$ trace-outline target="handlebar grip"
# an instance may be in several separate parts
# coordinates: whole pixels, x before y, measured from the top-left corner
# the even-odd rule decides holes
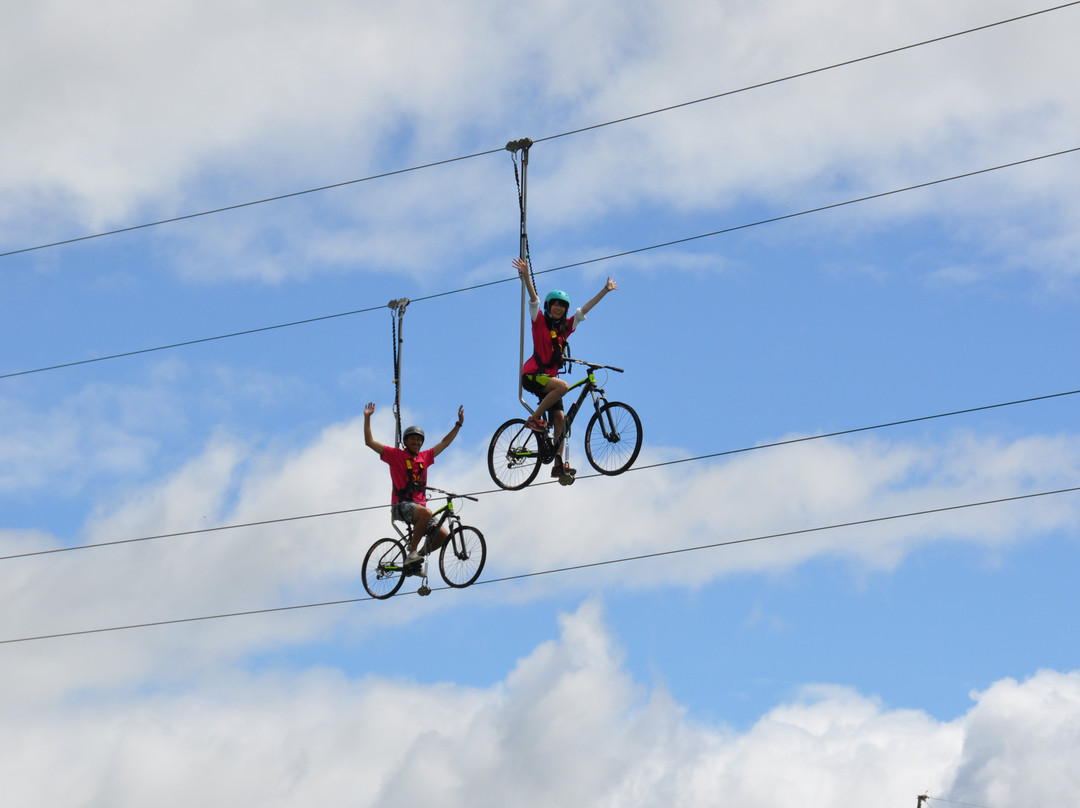
[[[568,357],[563,361],[585,365],[588,367],[595,369],[607,369],[621,373],[626,372],[621,368],[613,366],[596,364],[583,360]]]

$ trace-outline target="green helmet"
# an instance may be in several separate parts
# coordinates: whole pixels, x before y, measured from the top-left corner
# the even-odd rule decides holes
[[[546,296],[544,302],[544,310],[547,314],[550,310],[551,301],[558,300],[564,302],[569,309],[570,302],[568,296],[564,291],[555,289],[549,292]]]

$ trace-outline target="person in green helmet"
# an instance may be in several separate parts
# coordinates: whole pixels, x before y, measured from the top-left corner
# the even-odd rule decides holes
[[[525,260],[518,258],[513,261],[528,294],[532,325],[533,353],[521,369],[522,388],[539,397],[539,403],[526,423],[534,431],[546,432],[547,426],[543,419],[544,414],[550,412],[556,456],[551,474],[553,478],[576,472],[562,461],[563,431],[565,419],[562,399],[570,386],[558,376],[565,356],[568,338],[586,318],[587,313],[608,293],[619,288],[610,276],[600,292],[578,309],[573,316],[567,317],[570,306],[568,294],[560,290],[553,290],[545,296],[541,317],[540,301]]]

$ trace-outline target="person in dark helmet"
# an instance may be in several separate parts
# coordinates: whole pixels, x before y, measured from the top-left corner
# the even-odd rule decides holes
[[[556,454],[551,476],[556,477],[576,472],[562,461],[565,416],[562,399],[570,386],[558,376],[565,356],[568,338],[586,318],[587,313],[609,292],[619,288],[610,276],[601,291],[579,308],[573,316],[568,317],[570,305],[568,295],[560,290],[553,290],[546,295],[541,316],[539,297],[531,278],[527,261],[519,258],[512,261],[528,293],[532,323],[533,353],[521,369],[522,388],[538,397],[539,402],[526,423],[534,431],[546,431],[547,425],[543,420],[543,415],[549,411]]]
[[[432,512],[426,505],[427,469],[439,454],[449,446],[457,435],[464,421],[464,407],[459,407],[457,422],[443,439],[430,449],[421,450],[426,436],[419,426],[409,426],[404,430],[402,438],[404,449],[384,445],[374,440],[371,430],[370,419],[375,410],[374,403],[368,403],[364,410],[364,432],[366,445],[378,454],[381,460],[389,465],[392,484],[391,517],[405,522],[413,527],[405,566],[417,563],[422,559],[418,552],[419,543],[430,523]],[[442,547],[449,538],[446,528],[442,527],[440,531],[424,549],[426,555]]]

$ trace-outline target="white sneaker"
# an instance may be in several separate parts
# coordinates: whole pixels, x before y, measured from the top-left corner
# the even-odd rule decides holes
[[[410,552],[406,558],[404,564],[404,566],[408,567],[421,562],[422,558],[418,553],[414,552]]]

